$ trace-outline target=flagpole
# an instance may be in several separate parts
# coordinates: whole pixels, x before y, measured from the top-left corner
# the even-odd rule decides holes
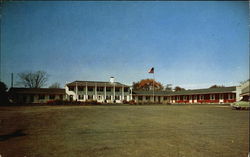
[[[153,72],[153,102],[155,102],[154,90],[154,86],[155,76]]]
[[[154,91],[154,83],[155,79],[154,72],[154,67],[152,67],[149,71],[148,73],[153,74],[153,102],[155,101],[154,94],[155,96]]]

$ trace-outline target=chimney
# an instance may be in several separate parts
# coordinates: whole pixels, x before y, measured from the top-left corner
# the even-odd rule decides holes
[[[116,79],[114,77],[110,77],[110,83],[114,83],[114,79]]]

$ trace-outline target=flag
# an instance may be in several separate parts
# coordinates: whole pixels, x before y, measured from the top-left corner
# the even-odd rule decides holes
[[[154,67],[153,67],[147,72],[150,73],[154,73]]]

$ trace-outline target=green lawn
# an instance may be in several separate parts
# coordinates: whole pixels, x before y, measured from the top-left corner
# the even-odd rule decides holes
[[[0,107],[0,155],[3,157],[53,157],[57,156],[62,157],[76,157],[80,156],[87,157],[190,157],[246,157],[248,152],[249,140],[249,111],[238,111],[226,106],[208,105],[154,105],[136,106],[122,105],[120,106],[44,106]]]

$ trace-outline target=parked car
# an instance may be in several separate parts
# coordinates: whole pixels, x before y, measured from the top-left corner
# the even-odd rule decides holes
[[[242,101],[235,102],[231,104],[232,109],[241,110],[249,110],[250,108],[250,101],[244,101],[240,100]]]

